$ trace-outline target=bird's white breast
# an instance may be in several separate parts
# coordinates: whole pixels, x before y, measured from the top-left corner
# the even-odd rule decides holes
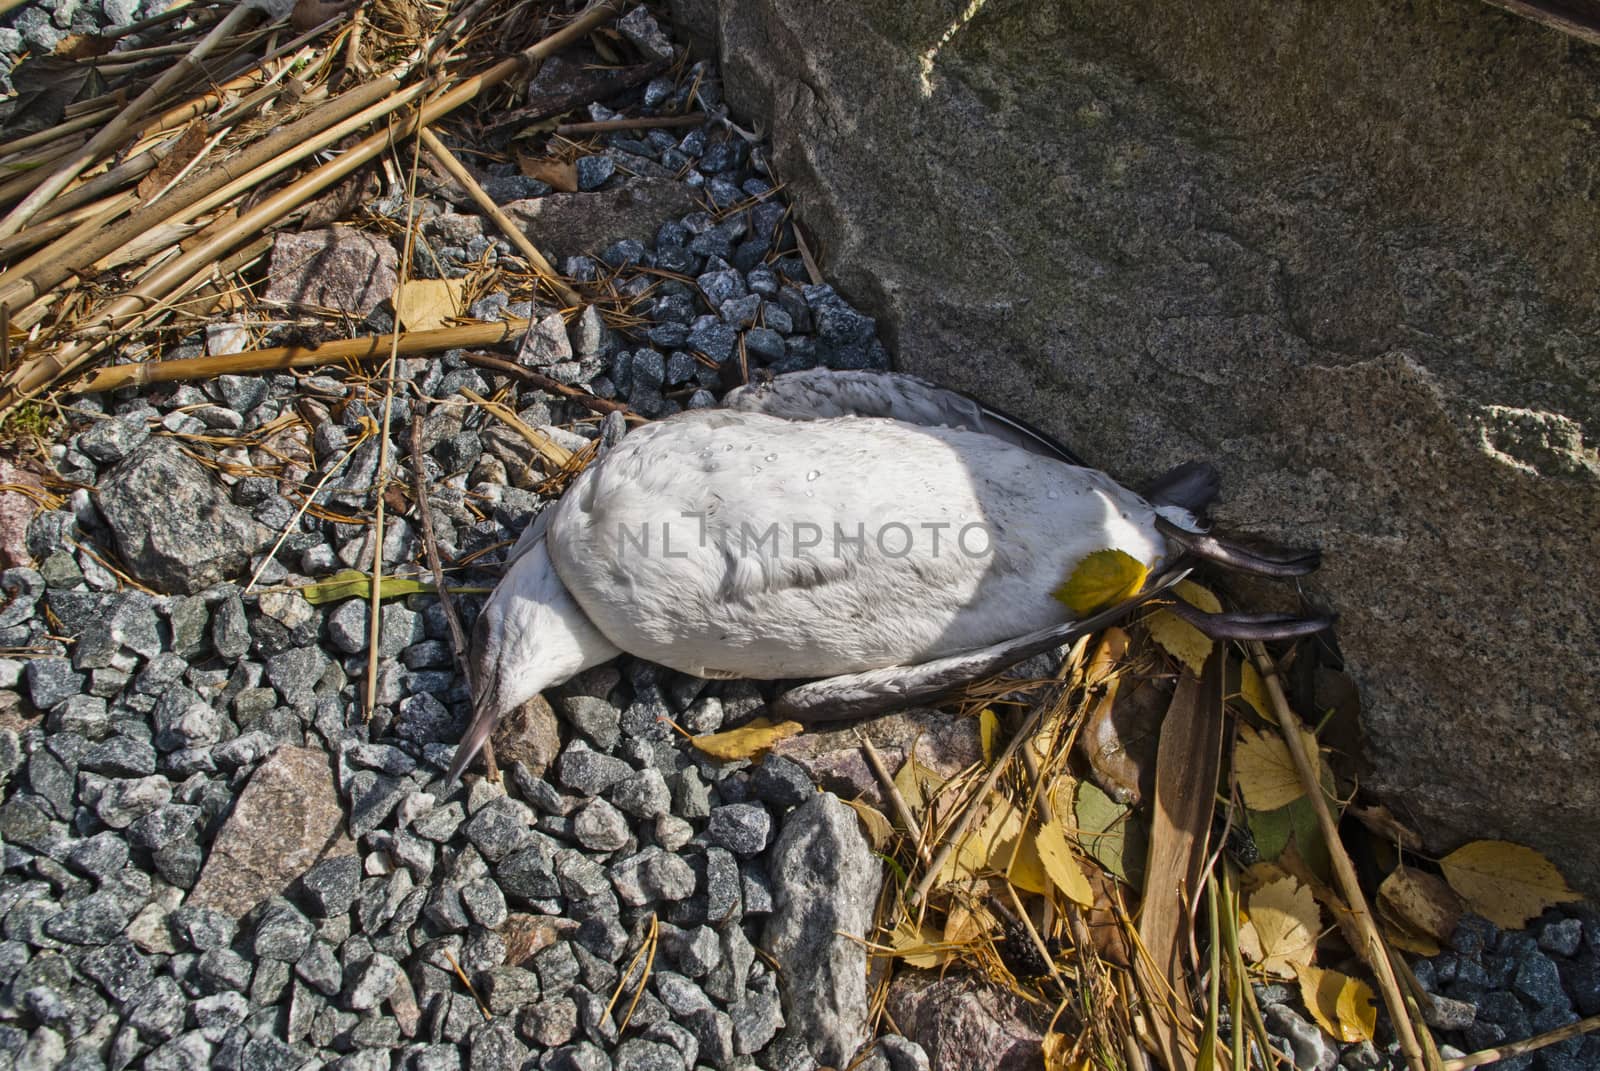
[[[1051,595],[1086,554],[1114,546],[1157,568],[1167,552],[1150,505],[1100,473],[1041,457],[984,434],[877,419],[845,418],[796,423],[758,413],[696,411],[636,430],[575,483],[555,509],[547,535],[550,557],[565,586],[597,627],[619,648],[687,673],[763,678],[828,676],[926,660],[998,642],[1071,617]]]

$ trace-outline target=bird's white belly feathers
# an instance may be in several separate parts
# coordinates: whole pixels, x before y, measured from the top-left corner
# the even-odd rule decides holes
[[[1102,474],[1036,455],[984,434],[860,418],[792,422],[758,413],[695,411],[636,430],[578,480],[554,509],[547,536],[549,555],[564,584],[600,632],[623,650],[687,673],[772,679],[824,676],[909,664],[981,647],[1067,620],[1071,614],[1050,595],[1087,553],[1115,546],[1156,569],[1168,552],[1151,505]]]

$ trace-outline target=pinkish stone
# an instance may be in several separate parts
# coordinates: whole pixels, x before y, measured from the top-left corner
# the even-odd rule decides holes
[[[265,300],[284,307],[337,310],[361,319],[384,301],[392,299],[397,283],[398,256],[391,241],[345,227],[276,235],[272,249]]]
[[[979,759],[981,753],[976,720],[944,711],[916,708],[827,731],[811,730],[778,743],[772,751],[802,765],[819,785],[844,799],[861,800],[879,808],[883,802],[879,781],[867,765],[860,743],[863,736],[877,748],[891,776],[897,772],[914,745],[918,762],[947,780]]]
[[[1041,1024],[1025,1001],[967,972],[952,972],[941,978],[937,973],[917,970],[899,970],[890,985],[887,1011],[906,1037],[920,1044],[928,1056],[931,1071],[969,1071],[980,1068],[990,1071],[1043,1071]]]
[[[338,794],[329,757],[319,749],[281,746],[257,769],[235,803],[234,810],[216,837],[200,877],[185,904],[213,908],[237,919],[269,896],[284,894],[291,883],[322,859],[355,854],[355,846],[344,829],[344,811]]]
[[[29,566],[33,563],[26,548],[25,535],[30,522],[39,507],[33,498],[20,492],[0,491],[0,568]],[[0,459],[0,485],[24,486],[43,490],[38,476],[28,470],[17,467],[5,459]]]

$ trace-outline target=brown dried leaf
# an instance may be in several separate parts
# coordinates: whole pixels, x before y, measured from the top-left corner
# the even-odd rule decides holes
[[[170,152],[137,184],[136,193],[141,202],[147,202],[171,183],[200,153],[207,141],[207,128],[203,121],[197,120],[188,124],[173,143]]]
[[[1442,878],[1410,867],[1400,866],[1383,881],[1378,891],[1379,900],[1390,908],[1393,916],[1409,928],[1441,942],[1449,940],[1465,910],[1462,901]]]
[[[864,831],[873,850],[880,852],[884,851],[895,836],[893,826],[883,814],[868,804],[858,800],[845,800],[846,804],[855,810],[862,823]]]
[[[1422,838],[1399,821],[1387,807],[1381,804],[1365,806],[1351,804],[1347,809],[1347,813],[1354,817],[1375,835],[1404,849],[1416,852],[1422,849]]]
[[[460,315],[466,283],[466,279],[413,279],[402,283],[396,290],[393,301],[397,319],[406,331],[423,331],[443,328],[453,319]]]
[[[571,193],[578,190],[576,161],[565,161],[547,157],[541,158],[518,153],[517,158],[518,167],[523,176],[544,182],[557,191]]]

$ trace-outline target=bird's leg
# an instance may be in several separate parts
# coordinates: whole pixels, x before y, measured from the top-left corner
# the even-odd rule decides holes
[[[1315,570],[1320,563],[1320,551],[1315,549],[1287,548],[1262,549],[1247,547],[1214,535],[1189,531],[1159,517],[1155,523],[1162,535],[1191,555],[1237,571],[1272,577],[1291,577],[1305,575]]]
[[[1175,615],[1193,625],[1210,638],[1222,640],[1258,640],[1262,641],[1292,639],[1317,633],[1331,627],[1335,619],[1330,616],[1301,617],[1284,613],[1210,613],[1200,610],[1180,598],[1172,601],[1164,607]]]

